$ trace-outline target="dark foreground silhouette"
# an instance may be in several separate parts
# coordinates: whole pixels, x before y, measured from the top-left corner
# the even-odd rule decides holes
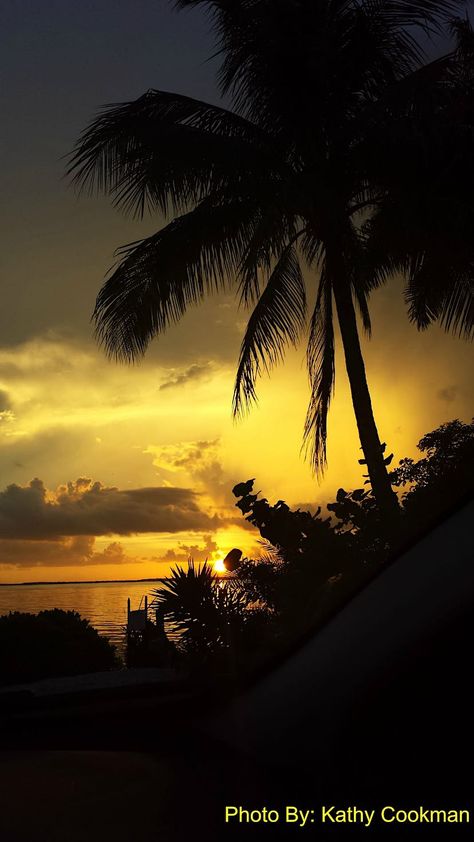
[[[0,617],[0,685],[27,682],[52,676],[72,675],[110,669],[119,665],[114,647],[92,627],[89,621],[82,619],[77,612],[54,609],[40,612],[36,615],[26,613],[16,612]]]
[[[224,824],[225,805],[284,810],[286,805],[317,809],[323,804],[377,809],[386,803],[404,809],[472,809],[472,788],[468,765],[472,756],[472,709],[469,668],[472,648],[474,585],[471,551],[472,505],[458,512],[389,568],[327,626],[323,640],[319,634],[307,642],[309,647],[233,698],[230,706],[223,697],[186,695],[161,698],[141,693],[124,700],[76,705],[48,716],[44,711],[4,715],[0,723],[0,737],[5,750],[0,755],[0,827],[5,841],[73,842],[135,839],[138,833],[172,842],[201,838],[214,842],[248,839],[368,839],[441,839],[470,838],[472,825],[402,825],[367,828],[351,825],[323,828],[315,824],[303,829],[282,824]]]

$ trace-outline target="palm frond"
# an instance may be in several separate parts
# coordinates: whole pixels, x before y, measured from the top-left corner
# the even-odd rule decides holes
[[[152,236],[126,247],[120,251],[121,262],[103,286],[98,296],[93,316],[97,336],[108,355],[120,360],[132,361],[144,354],[151,339],[179,320],[190,305],[197,304],[208,293],[224,288],[232,282],[254,229],[254,204],[238,202],[226,205],[215,204],[209,200],[203,202],[194,210],[178,218]]]
[[[362,321],[363,327],[368,337],[370,338],[372,330],[371,319],[369,309],[368,307],[367,294],[359,285],[355,284],[353,287],[354,295]]]
[[[431,252],[420,256],[412,262],[412,269],[407,280],[405,295],[410,319],[422,330],[437,320],[446,331],[467,339],[474,338],[474,260],[469,267],[463,266],[460,270],[442,253]]]
[[[456,276],[451,283],[444,300],[440,318],[440,322],[446,331],[450,332],[467,339],[474,339],[474,263],[470,269],[469,274],[464,274]]]
[[[232,641],[231,628],[235,631],[241,630],[246,620],[246,609],[249,599],[243,582],[236,579],[222,580],[214,574],[212,567],[208,562],[196,566],[193,560],[189,559],[187,569],[176,565],[170,572],[170,576],[162,587],[153,591],[154,605],[158,605],[171,632],[179,634],[178,648],[184,651],[199,651],[201,655],[207,655],[229,645]]]
[[[234,415],[240,415],[246,406],[256,401],[255,383],[262,370],[268,372],[272,366],[283,358],[284,348],[288,343],[296,345],[305,321],[306,309],[306,296],[304,282],[294,245],[290,244],[285,248],[273,270],[263,291],[250,317],[241,347],[234,392],[233,407]]]
[[[362,0],[362,5],[371,11],[380,10],[386,20],[398,28],[413,27],[421,27],[430,32],[439,32],[440,28],[447,24],[465,4],[465,0],[414,0],[376,0]]]
[[[301,250],[308,267],[308,269],[313,269],[318,268],[324,252],[322,238],[315,234],[314,229],[314,225],[311,225],[305,232],[302,238],[301,245]]]
[[[196,565],[190,558],[186,569],[178,565],[171,569],[169,577],[161,587],[152,591],[153,599],[152,605],[158,606],[164,615],[171,632],[180,634],[180,639],[187,638],[198,640],[204,644],[211,642],[216,619],[216,613],[214,591],[218,578],[213,572],[211,565],[207,562]]]
[[[331,287],[323,267],[316,303],[312,317],[307,353],[307,365],[311,391],[310,400],[305,421],[303,446],[310,455],[312,465],[316,475],[321,476],[326,466],[327,420],[330,402],[334,391],[335,365],[334,352],[334,336]]]
[[[434,322],[441,324],[446,331],[469,339],[474,333],[473,281],[474,277],[474,248],[472,240],[474,217],[471,198],[474,185],[474,168],[470,159],[468,139],[464,130],[458,132],[453,121],[452,127],[441,126],[439,131],[454,136],[453,140],[445,138],[439,148],[435,147],[423,155],[424,147],[414,156],[419,170],[415,184],[413,168],[399,169],[397,182],[365,227],[363,234],[366,239],[364,272],[380,283],[396,273],[400,273],[405,277],[406,287],[405,297],[408,305],[409,316],[419,329],[424,329]]]
[[[474,49],[474,32],[468,14],[464,18],[458,17],[454,17],[450,22],[450,29],[451,35],[456,39],[456,48],[462,59],[472,60]]]
[[[455,89],[463,95],[464,99],[472,102],[472,97],[474,85],[474,31],[468,15],[463,18],[456,18],[451,21],[450,31],[455,40],[455,60],[452,64],[451,69],[451,80]]]
[[[406,274],[405,299],[408,309],[409,318],[415,323],[419,330],[424,330],[433,322],[439,318],[445,293],[443,289],[443,284],[445,280],[445,266],[440,267],[436,260],[433,265],[426,253],[420,252],[411,255],[409,261],[409,270]],[[439,277],[438,272],[441,268],[441,283],[436,283]]]
[[[428,33],[437,32],[461,9],[462,0],[365,0],[316,2],[312,0],[301,0],[296,4],[283,0],[201,0],[178,0],[178,7],[203,5],[208,9],[218,42],[218,55],[223,57],[218,77],[222,93],[230,96],[235,110],[274,135],[292,137],[310,131],[314,144],[316,132],[325,128],[326,119],[336,109],[350,117],[353,109],[366,96],[372,97],[381,82],[388,84],[419,65],[424,53],[413,31],[420,28]],[[313,102],[319,102],[316,118]]]
[[[259,218],[255,226],[254,232],[239,268],[239,284],[238,288],[240,305],[246,307],[251,304],[255,304],[260,296],[262,285],[271,272],[271,268],[285,249],[288,243],[293,243],[305,233],[305,229],[296,230],[297,217],[292,212],[291,198],[285,197],[281,202],[272,197],[269,203],[261,206],[259,210]]]
[[[150,90],[134,101],[106,106],[82,134],[71,157],[68,172],[76,185],[91,192],[95,189],[109,193],[116,204],[126,211],[140,216],[148,209],[158,209],[166,215],[170,209],[178,213],[225,185],[238,183],[242,178],[259,177],[262,171],[268,169],[275,152],[269,138],[247,120],[225,109],[185,96],[157,90]]]

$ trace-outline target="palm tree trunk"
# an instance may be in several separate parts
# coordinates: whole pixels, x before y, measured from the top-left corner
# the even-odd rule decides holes
[[[338,273],[331,272],[333,280],[333,290],[343,346],[353,405],[361,444],[373,492],[380,508],[391,522],[400,512],[397,496],[392,489],[374,417],[371,400],[360,343],[354,306],[351,289],[345,277]]]

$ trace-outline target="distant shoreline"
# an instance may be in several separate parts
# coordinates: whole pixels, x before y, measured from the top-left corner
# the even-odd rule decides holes
[[[42,581],[0,583],[0,587],[36,586],[37,585],[65,585],[88,584],[100,584],[123,583],[136,583],[159,582],[166,582],[171,577],[158,577],[156,578],[132,579],[108,580],[78,580],[56,581]],[[220,580],[228,577],[224,575],[217,576]]]
[[[64,585],[87,584],[119,583],[133,583],[166,581],[166,577],[160,577],[158,578],[132,579],[116,580],[78,580],[56,581],[42,581],[0,583],[0,587],[14,587],[21,586],[44,585]]]

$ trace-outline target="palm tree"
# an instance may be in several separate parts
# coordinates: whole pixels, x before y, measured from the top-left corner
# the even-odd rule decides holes
[[[193,560],[189,559],[187,569],[177,566],[171,569],[169,577],[163,586],[153,591],[154,605],[158,607],[171,625],[172,629],[179,637],[179,647],[187,651],[210,653],[229,646],[245,625],[246,617],[246,608],[249,600],[244,589],[238,579],[220,580],[208,562],[196,566]]]
[[[81,136],[70,164],[77,184],[110,192],[116,204],[141,216],[147,209],[175,217],[155,234],[121,249],[119,263],[100,291],[94,313],[98,337],[108,354],[130,362],[144,354],[150,341],[211,292],[236,286],[241,304],[254,307],[242,342],[232,405],[237,416],[256,400],[257,377],[282,359],[287,345],[296,345],[307,325],[307,296],[302,264],[315,279],[315,306],[309,318],[307,357],[311,394],[303,436],[317,474],[326,466],[327,416],[334,385],[334,305],[338,320],[360,440],[374,495],[386,514],[399,512],[374,418],[359,337],[356,306],[366,332],[370,332],[368,293],[385,278],[390,268],[407,263],[405,243],[402,257],[383,250],[384,239],[390,243],[390,231],[382,226],[389,209],[395,164],[378,150],[379,141],[388,142],[400,98],[410,104],[427,60],[414,34],[438,32],[462,3],[457,0],[178,0],[177,7],[203,5],[211,16],[219,42],[221,93],[230,103],[229,109],[168,92],[150,90],[136,101],[106,107]]]
[[[407,277],[405,293],[411,319],[421,330],[438,320],[445,329],[466,338],[472,338],[474,325],[474,241],[472,235],[474,228],[474,66],[474,33],[468,17],[452,20],[449,28],[454,39],[454,50],[416,73],[404,81],[403,96],[394,99],[373,124],[372,137],[367,144],[375,176],[384,187],[384,194],[364,228],[366,239],[366,271],[379,281],[399,270]]]

